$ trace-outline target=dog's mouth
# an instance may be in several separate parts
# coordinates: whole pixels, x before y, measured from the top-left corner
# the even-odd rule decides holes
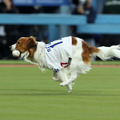
[[[18,50],[20,53],[21,54],[17,57],[20,58],[21,58],[21,56],[22,52]]]
[[[27,51],[23,53],[21,51],[19,57],[21,59],[25,58],[29,56],[29,52]]]
[[[12,52],[12,54],[13,56],[18,58],[21,59],[22,59],[29,56],[29,52],[27,51],[23,52],[20,50],[16,49],[16,44],[14,44],[9,47]]]
[[[15,50],[10,50],[12,51],[12,55],[17,58],[22,59],[29,56],[29,52],[27,51],[26,50],[23,54],[20,50],[13,49]],[[17,54],[16,52],[17,50]],[[18,54],[19,54],[19,55],[18,56]]]

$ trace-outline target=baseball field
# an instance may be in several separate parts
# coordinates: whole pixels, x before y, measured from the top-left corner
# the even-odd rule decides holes
[[[41,72],[39,68],[35,66],[30,65],[20,61],[14,62],[16,61],[0,61],[0,120],[120,120],[120,61],[114,62],[109,62],[101,63],[98,65],[94,65],[91,71],[86,74],[80,75],[78,79],[75,81],[75,85],[73,87],[73,92],[69,94],[66,87],[61,87],[58,82],[54,82],[52,79],[52,72],[48,70]],[[102,65],[106,63],[106,66]]]

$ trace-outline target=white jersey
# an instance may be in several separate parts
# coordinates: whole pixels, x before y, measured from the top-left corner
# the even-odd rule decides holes
[[[56,40],[50,43],[45,45],[45,54],[47,65],[48,68],[51,69],[56,72],[63,68],[67,67],[68,65],[68,59],[71,58],[72,58],[72,38],[70,35],[69,37],[65,37],[58,40]]]

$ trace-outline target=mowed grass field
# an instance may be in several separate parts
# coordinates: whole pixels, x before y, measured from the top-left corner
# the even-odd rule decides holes
[[[92,70],[86,74],[80,75],[78,79],[75,81],[75,85],[73,87],[73,93],[69,94],[67,92],[67,88],[59,86],[59,82],[54,82],[52,79],[52,72],[48,70],[42,74],[38,67],[0,67],[0,120],[120,120],[120,67],[108,68],[92,68]]]

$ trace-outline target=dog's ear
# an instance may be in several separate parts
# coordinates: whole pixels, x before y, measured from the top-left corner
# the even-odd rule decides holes
[[[34,47],[38,44],[37,43],[34,37],[32,36],[30,36],[27,43],[27,46],[29,49]]]

